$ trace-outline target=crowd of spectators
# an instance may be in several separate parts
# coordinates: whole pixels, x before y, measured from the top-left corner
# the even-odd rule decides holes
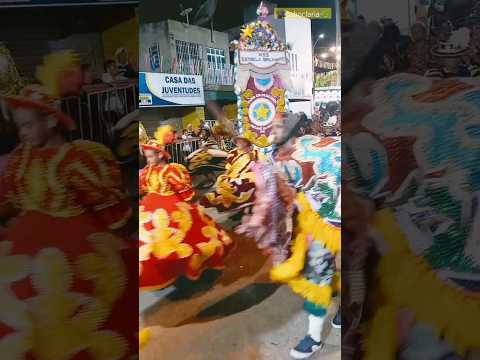
[[[379,78],[400,72],[405,72],[435,78],[462,77],[475,77],[480,75],[480,0],[459,1],[455,0],[434,0],[428,6],[416,8],[416,21],[411,27],[408,34],[402,34],[398,26],[392,19],[384,18],[377,23],[379,31],[379,40],[371,53],[370,70],[375,77]],[[364,16],[359,16],[358,21],[365,21]]]
[[[123,48],[121,48],[116,51],[115,60],[111,59],[107,59],[104,64],[104,72],[100,74],[96,71],[91,64],[86,63],[82,65],[82,71],[83,87],[86,92],[98,90],[107,87],[133,83],[137,83],[138,73],[129,62],[127,51]]]

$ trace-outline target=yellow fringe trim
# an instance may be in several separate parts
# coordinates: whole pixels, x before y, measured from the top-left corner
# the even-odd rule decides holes
[[[300,211],[298,218],[299,232],[306,235],[311,235],[314,240],[319,242],[335,256],[341,249],[341,232],[340,228],[335,227],[327,223],[321,218],[317,212],[313,210],[309,202],[304,193],[299,193],[297,196],[297,201]]]
[[[397,340],[396,319],[396,309],[392,307],[384,307],[379,309],[375,317],[372,321],[372,325],[370,330],[367,335],[367,340],[364,344],[365,354],[364,360],[381,360],[396,359],[396,350],[398,346]]]
[[[298,233],[292,244],[292,253],[291,257],[281,264],[273,268],[270,273],[272,281],[278,281],[285,282],[298,276],[304,267],[305,260],[308,247],[307,239],[310,235],[314,241],[318,241],[327,249],[335,255],[341,250],[341,230],[324,222],[322,218],[312,209],[307,199],[303,193],[297,194],[297,201],[300,212],[298,218]]]
[[[308,248],[306,236],[303,234],[299,234],[295,239],[292,245],[292,256],[284,262],[272,268],[270,276],[273,281],[286,282],[298,276],[304,267],[305,259]]]
[[[336,272],[333,278],[332,286],[332,290],[334,294],[340,294],[341,292],[341,274],[340,272]]]
[[[292,256],[284,262],[272,268],[270,272],[270,276],[273,281],[288,283],[292,290],[307,300],[319,306],[328,307],[331,301],[332,293],[341,291],[341,278],[340,273],[335,274],[332,286],[320,286],[313,283],[304,278],[301,274],[305,264],[306,256],[308,249],[308,237],[311,236],[313,240],[319,242],[332,253],[335,254],[339,252],[341,248],[341,230],[324,222],[320,216],[313,210],[304,194],[301,193],[297,195],[297,201],[300,211],[298,218],[298,233],[292,244]]]
[[[321,306],[325,308],[329,307],[331,303],[332,293],[332,287],[329,285],[321,286],[313,283],[302,277],[289,281],[288,284],[293,292],[301,296],[306,300],[316,305]]]
[[[141,350],[148,342],[149,342],[151,337],[151,333],[150,329],[146,328],[142,329],[141,329],[139,333],[139,346]]]
[[[414,312],[416,321],[429,324],[462,356],[470,349],[480,348],[480,337],[478,333],[478,325],[480,321],[480,296],[473,296],[452,287],[440,280],[429,265],[423,258],[416,256],[410,251],[407,241],[390,210],[385,209],[377,213],[374,222],[374,226],[383,236],[390,248],[388,254],[381,259],[379,266],[380,289],[385,299],[385,304],[395,311],[404,308],[408,308]],[[370,330],[366,339],[366,359],[376,359],[374,353],[378,352],[378,346],[386,338],[385,346],[395,344],[395,332],[385,333],[384,329],[387,324],[377,319],[383,314],[380,312],[370,325]],[[386,360],[395,359],[396,348],[386,350],[386,354],[395,354],[389,357],[382,357]]]

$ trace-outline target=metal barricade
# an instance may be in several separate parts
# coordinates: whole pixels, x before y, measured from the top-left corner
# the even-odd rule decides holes
[[[137,110],[138,96],[138,89],[135,84],[111,86],[104,84],[92,86],[85,90],[81,96],[64,98],[61,103],[63,111],[74,119],[77,124],[77,129],[71,134],[71,139],[85,139],[103,143],[109,145],[113,139],[113,127],[118,120],[129,113]]]
[[[69,134],[69,140],[73,140],[79,138],[84,138],[85,130],[83,125],[82,116],[83,117],[81,100],[79,96],[72,96],[70,97],[66,97],[62,99],[60,104],[62,112],[63,112],[72,118],[75,122],[77,126],[75,130]]]
[[[204,124],[211,130],[212,130],[216,122],[216,120],[204,120]]]
[[[175,141],[174,143],[166,146],[166,150],[170,153],[172,157],[170,161],[174,163],[182,164],[186,166],[188,163],[187,157],[193,152],[199,149],[201,145],[201,140],[198,138],[191,138],[193,139],[179,140]]]

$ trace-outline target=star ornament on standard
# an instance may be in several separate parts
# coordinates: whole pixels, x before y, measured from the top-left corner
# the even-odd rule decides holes
[[[256,116],[259,121],[268,121],[271,112],[270,110],[265,104],[261,104],[256,108],[255,112]]]
[[[251,26],[247,26],[242,29],[242,33],[244,37],[251,38],[253,34],[253,30],[254,31],[252,27]]]

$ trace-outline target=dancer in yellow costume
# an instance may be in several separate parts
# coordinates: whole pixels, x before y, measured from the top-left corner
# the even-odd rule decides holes
[[[215,185],[215,191],[207,194],[201,199],[200,203],[214,218],[231,217],[252,206],[254,198],[255,188],[255,178],[252,169],[253,165],[258,161],[264,157],[251,143],[248,139],[242,136],[236,136],[235,139],[236,148],[228,153],[225,153],[226,159],[225,173],[219,176]]]

